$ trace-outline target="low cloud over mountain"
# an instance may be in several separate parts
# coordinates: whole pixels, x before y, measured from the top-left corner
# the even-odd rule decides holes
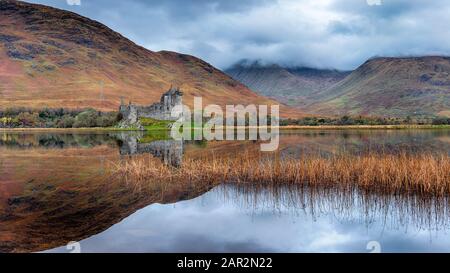
[[[443,55],[449,55],[450,33],[450,9],[446,0],[381,0],[382,5],[368,5],[366,0],[260,0],[173,0],[169,1],[145,0],[112,1],[108,0],[82,1],[80,5],[71,6],[61,0],[31,0],[37,3],[47,4],[75,11],[105,24],[151,50],[170,50],[194,55],[224,69],[244,58],[253,59],[262,58],[267,61],[288,66],[306,66],[352,70],[369,58],[376,56]]]

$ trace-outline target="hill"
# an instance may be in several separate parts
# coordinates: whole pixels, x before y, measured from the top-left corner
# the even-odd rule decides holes
[[[341,116],[345,115],[360,116],[397,117],[404,118],[408,117],[427,118],[438,116],[450,116],[450,57],[428,56],[426,57],[389,58],[376,58],[369,60],[352,72],[345,72],[334,70],[324,70],[308,68],[284,68],[278,65],[262,65],[256,62],[251,64],[241,63],[234,66],[226,71],[233,78],[240,81],[259,93],[273,98],[292,106],[298,107],[305,113],[318,116]]]
[[[137,45],[120,34],[100,23],[74,13],[45,6],[10,0],[0,0],[0,104],[2,108],[11,107],[30,107],[34,108],[51,107],[80,108],[91,107],[102,110],[117,110],[122,97],[138,104],[148,104],[159,101],[161,94],[173,85],[181,88],[185,94],[185,103],[192,106],[194,96],[202,96],[205,104],[212,103],[221,105],[232,104],[277,104],[276,102],[255,93],[211,65],[195,57],[168,51],[154,52]],[[298,115],[298,111],[282,107],[283,115]]]
[[[417,117],[450,116],[450,57],[431,56],[429,57],[389,58],[376,58],[368,61],[361,66],[347,77],[329,89],[323,99],[306,107],[306,111],[317,114],[338,115],[365,115],[399,117],[413,116]]]
[[[243,61],[224,71],[233,78],[241,82],[259,94],[273,98],[288,105],[302,107],[320,100],[320,94],[347,76],[350,73],[336,70],[318,69],[303,67],[285,67],[275,64],[265,65],[258,62],[253,62]]]

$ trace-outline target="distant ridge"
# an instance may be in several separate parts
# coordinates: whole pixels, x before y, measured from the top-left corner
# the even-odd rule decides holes
[[[225,71],[228,75],[241,82],[256,92],[275,99],[289,105],[302,107],[318,100],[317,95],[327,89],[347,76],[351,72],[346,72],[328,69],[319,69],[304,67],[285,67],[275,64],[264,64],[257,61],[253,62],[245,61],[241,61]]]
[[[410,116],[419,117],[450,116],[450,57],[428,56],[426,57],[418,57],[386,58],[380,57],[369,60],[348,76],[328,90],[326,96],[322,100],[308,106],[305,110],[316,114],[339,115],[362,115],[404,117]]]
[[[251,65],[236,65],[225,71],[231,76],[261,94],[266,95],[293,106],[299,107],[303,111],[311,115],[340,116],[345,115],[362,116],[396,117],[428,117],[445,116],[450,117],[450,57],[436,56],[426,56],[424,57],[379,57],[370,59],[353,72],[345,72],[334,70],[324,70],[309,68],[284,68],[278,65],[262,65],[258,63]]]

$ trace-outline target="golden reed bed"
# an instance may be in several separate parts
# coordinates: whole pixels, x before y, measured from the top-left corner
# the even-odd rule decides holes
[[[379,154],[375,153],[362,155],[334,155],[330,157],[310,156],[301,159],[283,158],[276,156],[264,156],[257,153],[246,152],[234,157],[217,157],[213,156],[186,160],[180,168],[176,168],[164,165],[158,159],[150,158],[128,158],[119,164],[114,165],[113,172],[128,181],[137,182],[192,183],[199,185],[212,185],[229,182],[236,183],[292,184],[327,187],[337,187],[345,189],[358,189],[385,193],[408,194],[423,194],[435,196],[446,196],[450,194],[450,160],[448,155],[422,154]]]

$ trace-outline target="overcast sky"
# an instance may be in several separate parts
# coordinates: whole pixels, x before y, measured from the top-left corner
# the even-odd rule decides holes
[[[376,56],[441,55],[450,55],[450,2],[446,0],[383,0],[380,6],[378,0],[132,0],[30,0],[30,2],[40,3],[73,11],[103,23],[139,44],[153,51],[170,50],[197,56],[223,69],[242,59],[257,59],[272,63],[326,68],[353,69],[369,58]],[[69,5],[77,2],[82,5]]]

